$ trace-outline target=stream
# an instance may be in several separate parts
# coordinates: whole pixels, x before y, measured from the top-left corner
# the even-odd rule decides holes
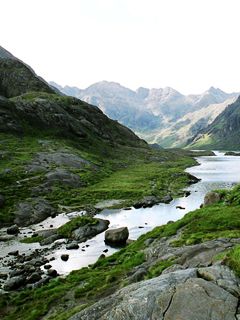
[[[234,156],[224,156],[223,152],[214,151],[217,156],[202,156],[197,158],[199,165],[187,169],[186,171],[200,179],[201,181],[187,188],[191,193],[188,197],[183,197],[175,199],[169,204],[162,204],[156,205],[151,208],[146,208],[126,210],[109,210],[105,209],[95,217],[110,220],[110,228],[115,228],[127,226],[129,230],[129,238],[135,240],[141,235],[153,229],[154,227],[165,224],[169,221],[175,221],[182,218],[185,214],[200,207],[203,202],[205,194],[211,190],[231,188],[235,184],[240,182],[240,157]],[[79,245],[79,249],[73,250],[66,250],[64,240],[57,240],[62,241],[62,245],[47,255],[47,259],[55,258],[51,263],[52,267],[60,274],[65,275],[74,270],[79,269],[95,262],[101,254],[110,255],[117,251],[118,249],[105,245],[104,240],[104,232]],[[47,229],[51,227],[56,228],[70,220],[74,216],[80,215],[80,212],[74,212],[70,214],[61,214],[54,218],[48,218],[40,224],[21,229],[20,237],[37,230]],[[7,242],[0,242],[0,272],[5,270],[1,262],[8,252],[18,249],[20,253],[26,253],[39,248],[43,248],[38,243],[30,244],[24,244],[14,240]],[[65,262],[61,260],[61,255],[65,253],[69,254],[69,260]],[[176,209],[177,205],[185,209]]]

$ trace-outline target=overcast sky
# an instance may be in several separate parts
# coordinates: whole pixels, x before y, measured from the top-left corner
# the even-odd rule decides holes
[[[226,91],[240,91],[240,0],[0,0],[1,5],[0,34],[0,44],[16,56],[28,63],[40,75],[49,81],[53,80],[62,85],[73,85],[84,88],[97,81],[105,80],[118,82],[125,86],[135,89],[140,86],[151,87],[161,87],[170,86],[184,93],[199,93],[211,86],[218,87]]]

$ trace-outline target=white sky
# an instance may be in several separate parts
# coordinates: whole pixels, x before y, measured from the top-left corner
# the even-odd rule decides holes
[[[134,89],[140,86],[151,87],[161,87],[170,86],[184,93],[199,93],[211,86],[218,87],[226,91],[240,91],[240,0],[0,0],[1,8],[0,31],[0,44],[13,54],[27,63],[40,75],[46,79],[55,81],[62,85],[68,84],[84,88],[93,83],[102,80],[115,81]]]

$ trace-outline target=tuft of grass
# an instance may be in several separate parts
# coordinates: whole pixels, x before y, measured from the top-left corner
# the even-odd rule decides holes
[[[240,277],[240,245],[237,245],[231,250],[230,251],[227,255],[225,261],[226,259],[226,264],[235,271],[238,277]]]
[[[146,279],[149,279],[160,276],[164,270],[172,265],[174,263],[170,260],[162,260],[164,261],[159,261],[155,263],[152,267],[150,267],[146,276]]]
[[[42,236],[37,236],[35,237],[28,237],[20,240],[21,243],[31,244],[32,243],[40,242],[45,238]]]

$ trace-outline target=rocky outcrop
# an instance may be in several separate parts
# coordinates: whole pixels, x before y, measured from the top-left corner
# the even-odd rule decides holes
[[[119,245],[126,244],[127,238],[128,240],[129,232],[127,227],[122,227],[120,228],[114,229],[110,229],[105,232],[105,241],[107,244],[114,245]]]
[[[239,282],[235,275],[226,267],[220,266],[214,268],[194,269],[181,270],[162,275],[158,277],[125,287],[111,296],[101,300],[85,310],[71,317],[70,320],[106,320],[110,319],[119,320],[128,320],[133,319],[140,320],[151,319],[174,320],[235,320],[238,313]],[[208,273],[213,276],[207,277]]]

